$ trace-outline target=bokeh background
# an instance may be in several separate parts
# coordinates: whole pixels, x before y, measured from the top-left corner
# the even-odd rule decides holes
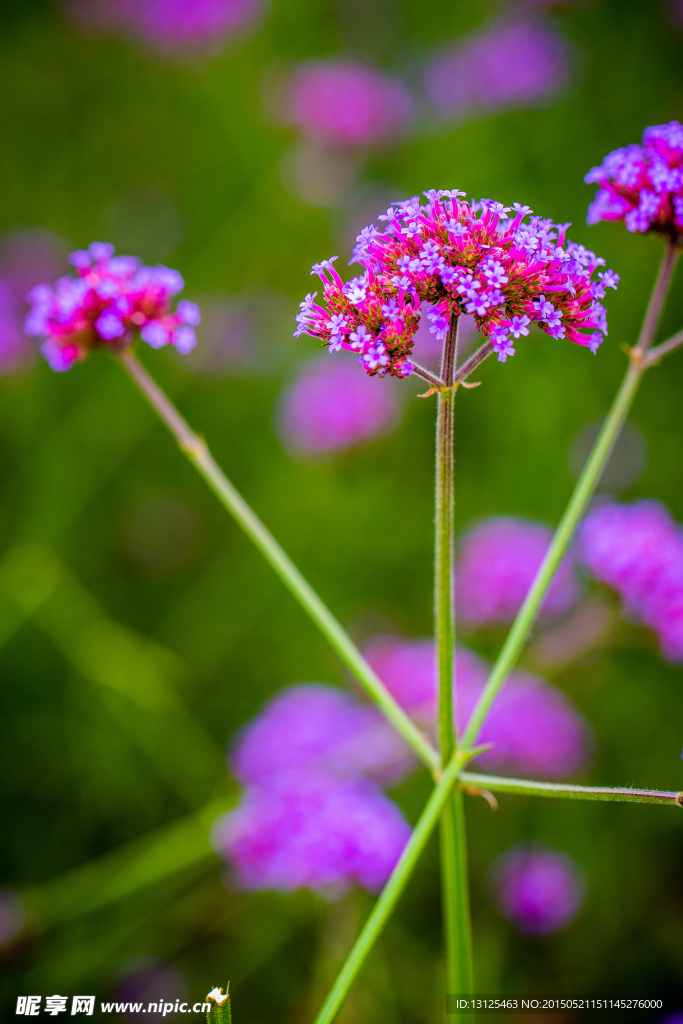
[[[187,359],[145,350],[143,357],[265,521],[359,643],[386,629],[410,638],[430,635],[434,404],[418,400],[415,383],[387,381],[383,409],[358,441],[346,433],[336,446],[312,452],[306,438],[320,436],[287,409],[297,381],[319,354],[311,338],[292,339],[293,319],[313,261],[337,253],[345,264],[357,230],[393,200],[438,186],[525,204],[562,223],[621,274],[621,288],[609,297],[610,336],[597,355],[537,333],[518,343],[515,359],[482,366],[482,386],[456,405],[458,528],[490,514],[512,514],[556,524],[591,436],[616,390],[659,261],[661,242],[608,224],[587,229],[585,172],[609,150],[639,139],[643,127],[683,116],[683,11],[680,4],[622,0],[497,5],[486,0],[273,0],[267,5],[231,4],[227,20],[171,31],[169,16],[135,21],[145,3],[21,1],[0,8],[0,487],[0,641],[3,822],[2,998],[9,1020],[18,994],[175,992],[196,999],[229,979],[238,1022],[309,1021],[372,902],[362,891],[330,903],[310,894],[239,893],[205,839],[211,822],[237,795],[223,758],[230,739],[280,687],[307,681],[351,685],[339,663],[285,590],[193,473],[113,360],[98,354],[65,375],[50,372],[20,330],[27,287],[65,271],[65,253],[96,238],[179,269],[206,314],[197,352]],[[683,1003],[683,830],[672,809],[503,798],[495,815],[480,799],[467,801],[478,987],[481,992],[649,992]],[[598,743],[588,783],[683,788],[681,670],[662,661],[646,632],[615,617],[593,644],[554,660],[538,636],[522,660],[566,692],[594,726]],[[444,1019],[437,850],[433,844],[343,1013],[348,1021],[429,1022]],[[522,839],[545,842],[573,856],[586,875],[586,902],[571,927],[536,941],[516,934],[490,900],[487,872],[498,854]],[[680,452],[683,357],[676,356],[646,378],[608,486],[619,497],[660,497],[683,520]],[[300,64],[343,57],[388,75],[401,86],[402,116],[381,139],[324,139],[292,110],[292,78]],[[430,787],[419,771],[392,794],[413,822]],[[483,630],[466,638],[470,647],[491,658],[503,634]],[[661,337],[682,325],[683,299],[675,283]]]

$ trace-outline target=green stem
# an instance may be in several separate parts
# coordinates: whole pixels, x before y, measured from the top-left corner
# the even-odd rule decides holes
[[[647,364],[642,357],[652,343],[675,267],[679,251],[672,243],[668,243],[655,284],[637,346],[632,352],[629,368],[577,484],[548,551],[523,604],[513,624],[465,730],[461,743],[461,749],[469,750],[474,743],[494,699],[517,660],[555,573],[568,548],[580,520],[594,491],[602,471],[627,415]]]
[[[311,587],[279,544],[233,486],[211,455],[206,444],[189,426],[161,389],[129,349],[124,349],[119,356],[121,363],[176,439],[180,447],[222,503],[253,542],[362,686],[409,745],[433,773],[440,764],[438,753],[394,699],[376,674],[367,663],[340,624]]]
[[[574,800],[657,804],[683,807],[683,792],[667,791],[621,787],[596,787],[584,786],[571,783],[552,783],[512,778],[499,777],[473,772],[460,772],[459,781],[466,785],[495,792]]]
[[[435,512],[435,560],[434,611],[438,688],[438,733],[442,765],[451,760],[455,747],[454,712],[454,670],[455,624],[453,597],[454,515],[454,444],[453,431],[455,390],[439,392],[437,415]],[[469,909],[464,805],[461,795],[456,793],[446,802],[441,816],[440,837],[443,920],[446,952],[446,974],[447,992],[454,994],[473,992],[471,938]],[[459,318],[453,315],[444,346],[441,374],[446,389],[452,387],[456,368]]]
[[[353,947],[314,1024],[329,1024],[335,1017],[361,969],[368,955],[387,922],[406,886],[448,799],[462,763],[459,755],[455,755],[446,768],[440,780],[434,789],[399,861]]]

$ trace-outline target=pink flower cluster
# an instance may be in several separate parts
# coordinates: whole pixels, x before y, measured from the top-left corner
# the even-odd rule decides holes
[[[500,856],[494,863],[491,870],[491,883],[495,899],[501,911],[519,932],[538,937],[563,929],[570,923],[582,905],[585,893],[585,881],[581,870],[574,860],[567,855],[539,843],[518,845]]]
[[[401,739],[375,710],[357,703],[341,691],[320,685],[292,687],[277,696],[242,734],[233,757],[233,771],[245,787],[240,805],[217,822],[213,834],[216,848],[232,865],[242,888],[287,891],[308,887],[330,897],[340,895],[354,882],[374,891],[380,888],[391,873],[410,835],[409,827],[396,805],[382,793],[380,786],[398,778],[413,761]]]
[[[342,359],[330,360],[323,357],[308,364],[284,395],[279,420],[280,433],[287,448],[299,452],[318,454],[335,452],[384,432],[398,420],[398,403],[394,393],[378,381],[357,373],[354,367]]]
[[[25,333],[44,338],[41,349],[52,370],[65,371],[84,358],[92,348],[103,347],[118,351],[133,341],[137,334],[154,349],[171,344],[183,354],[192,350],[197,343],[194,328],[200,321],[200,311],[195,303],[182,299],[173,312],[169,300],[185,287],[180,273],[163,266],[145,267],[133,256],[115,256],[112,244],[95,242],[86,250],[75,251],[69,258],[78,276],[64,276],[53,286],[41,283],[28,294],[32,305],[25,322]]]
[[[666,124],[645,128],[642,138],[642,145],[632,144],[609,153],[600,166],[592,168],[585,177],[587,184],[595,183],[600,186],[593,203],[589,206],[587,222],[594,225],[602,220],[612,221],[623,219],[628,230],[632,232],[658,231],[675,240],[683,233],[683,127],[677,120]]]
[[[68,15],[86,31],[126,29],[153,49],[169,53],[190,49],[205,48],[232,35],[257,21],[263,10],[262,0],[62,0]]]
[[[551,531],[542,525],[514,517],[501,516],[487,519],[469,531],[461,541],[456,570],[456,597],[459,615],[468,622],[476,626],[512,621],[519,610],[546,553],[552,537]],[[559,616],[568,611],[577,601],[579,593],[573,559],[568,555],[561,564],[544,599],[542,610],[547,617]]]
[[[425,90],[432,105],[442,117],[460,117],[472,110],[493,110],[506,107],[532,104],[544,100],[564,85],[569,77],[571,63],[568,43],[563,37],[537,20],[527,18],[523,20],[504,20],[483,31],[478,31],[456,46],[445,50],[433,57],[426,68]]]
[[[617,590],[622,598],[626,612],[651,628],[658,636],[664,657],[674,662],[683,661],[683,531],[660,502],[643,500],[629,505],[607,504],[590,513],[583,523],[579,536],[580,553],[584,564],[595,577]]]
[[[467,203],[459,190],[428,190],[425,205],[417,197],[392,205],[380,219],[382,226],[369,225],[359,234],[352,258],[364,267],[364,273],[344,283],[333,264],[336,257],[314,265],[312,272],[321,278],[327,310],[316,302],[317,293],[309,294],[300,305],[295,335],[308,334],[321,340],[332,352],[343,348],[356,353],[367,374],[406,376],[414,371],[410,356],[424,301],[430,303],[431,330],[440,340],[445,338],[452,315],[472,314],[480,331],[491,340],[501,362],[514,353],[514,340],[527,335],[532,323],[556,339],[566,338],[595,352],[607,332],[606,313],[601,301],[607,288],[616,288],[619,276],[609,270],[599,271],[595,280],[591,276],[605,262],[583,246],[566,241],[566,227],[544,218],[530,217],[532,210],[515,202],[511,209],[491,200]]]
[[[337,60],[316,62],[300,66],[291,77],[288,90],[289,117],[310,140],[323,145],[359,147],[389,141],[404,132],[412,119],[412,104],[408,93],[402,84],[355,61]]]
[[[559,778],[576,773],[586,765],[592,749],[592,733],[589,725],[561,692],[539,678],[523,671],[510,676],[495,700],[476,743],[492,743],[492,749],[478,756],[475,763],[477,768],[544,778]],[[392,636],[377,637],[364,652],[367,659],[401,706],[421,725],[433,731],[436,715],[437,690],[434,646],[431,640],[409,642]],[[456,725],[460,733],[464,730],[488,677],[489,665],[465,648],[457,651],[455,675]]]

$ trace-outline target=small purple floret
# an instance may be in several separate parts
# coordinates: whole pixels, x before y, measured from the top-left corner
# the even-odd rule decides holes
[[[491,880],[494,896],[499,908],[517,930],[526,935],[540,937],[566,928],[577,914],[584,900],[585,884],[583,873],[574,860],[565,854],[539,844],[520,844],[500,856],[491,868]]]

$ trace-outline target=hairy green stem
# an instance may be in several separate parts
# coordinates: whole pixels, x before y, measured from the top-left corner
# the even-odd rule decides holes
[[[462,763],[461,758],[456,754],[451,760],[433,791],[400,859],[353,947],[314,1024],[329,1024],[334,1019],[372,948],[382,932],[407,884],[448,799]]]
[[[494,699],[517,660],[555,573],[568,548],[580,520],[596,487],[601,473],[628,413],[643,374],[647,367],[644,355],[652,344],[676,264],[679,250],[669,241],[662,261],[645,317],[637,346],[632,350],[629,368],[575,488],[569,503],[552,540],[550,547],[508,635],[462,737],[461,747],[468,751],[474,743]]]
[[[569,783],[552,783],[487,775],[477,772],[460,772],[459,782],[471,787],[490,791],[542,797],[589,801],[644,803],[683,807],[683,792],[665,791],[627,787],[592,787]]]
[[[346,665],[408,744],[432,772],[437,770],[440,762],[438,753],[394,699],[333,615],[311,587],[279,544],[233,486],[212,457],[205,442],[192,430],[174,406],[130,350],[126,349],[119,356],[121,363],[176,439],[180,447],[226,508],[245,532],[311,618]]]
[[[436,454],[434,613],[438,690],[438,734],[442,765],[450,761],[455,748],[454,713],[454,672],[455,622],[453,594],[454,518],[454,439],[453,434],[455,390],[444,390],[438,395]],[[441,816],[440,837],[443,920],[446,952],[446,969],[447,991],[454,994],[472,992],[471,929],[469,919],[467,860],[464,808],[461,795],[456,793],[446,802]],[[441,376],[446,389],[452,388],[457,359],[459,317],[454,315],[444,343]]]

